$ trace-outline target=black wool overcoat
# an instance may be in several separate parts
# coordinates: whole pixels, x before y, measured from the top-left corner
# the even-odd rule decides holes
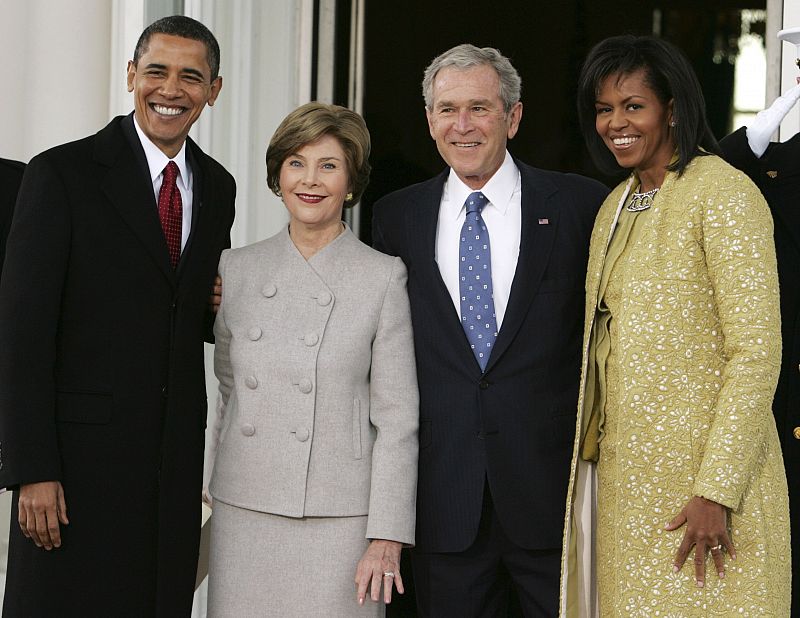
[[[187,156],[193,172],[192,231],[176,270],[171,267],[144,155],[130,116],[117,118],[93,136],[49,150],[32,159],[25,173],[8,242],[5,267],[0,287],[0,485],[8,487],[53,479],[63,483],[70,525],[62,527],[62,547],[46,552],[21,535],[14,496],[4,609],[4,616],[189,616],[191,609],[199,541],[206,396],[202,347],[211,325],[208,299],[221,250],[229,246],[236,184],[230,174],[189,140]]]

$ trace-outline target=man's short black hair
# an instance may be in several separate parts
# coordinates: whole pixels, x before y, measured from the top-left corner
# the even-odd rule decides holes
[[[207,51],[207,61],[211,71],[211,82],[218,78],[220,62],[220,50],[217,40],[207,27],[194,19],[181,15],[175,15],[162,18],[154,22],[143,31],[139,38],[134,52],[133,61],[134,66],[138,65],[138,60],[147,50],[150,39],[154,34],[163,34],[177,36],[202,42],[205,46]]]

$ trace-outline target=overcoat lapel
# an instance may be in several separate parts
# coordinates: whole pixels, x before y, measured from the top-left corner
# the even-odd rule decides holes
[[[413,258],[415,264],[419,264],[417,278],[425,289],[423,295],[433,306],[433,314],[442,316],[441,325],[443,332],[439,340],[457,348],[457,357],[463,360],[465,369],[471,372],[479,372],[479,368],[462,327],[451,297],[443,280],[435,258],[436,234],[443,188],[449,169],[425,184],[419,200],[409,212],[413,212],[413,221],[411,226],[412,236],[409,240],[415,251]]]
[[[147,253],[173,286],[176,281],[176,275],[170,263],[168,251],[159,219],[155,200],[147,174],[138,162],[134,149],[116,121],[114,121],[98,133],[94,158],[100,163],[109,166],[108,172],[101,183],[102,190],[123,219],[142,243]],[[138,177],[142,182],[130,182]]]
[[[506,313],[486,369],[488,371],[495,365],[513,341],[527,315],[531,303],[537,292],[551,253],[559,221],[559,212],[556,202],[557,187],[550,182],[546,177],[538,175],[532,170],[523,168],[521,162],[516,162],[521,172],[521,232],[519,256],[510,294]]]
[[[213,229],[213,224],[209,219],[215,210],[208,208],[203,208],[204,204],[214,203],[210,193],[213,189],[212,183],[206,182],[209,172],[205,155],[191,139],[187,139],[187,154],[192,171],[193,187],[192,219],[190,233],[179,260],[176,275],[180,278],[184,275],[187,268],[191,263],[191,257],[194,247],[203,245],[209,231]]]

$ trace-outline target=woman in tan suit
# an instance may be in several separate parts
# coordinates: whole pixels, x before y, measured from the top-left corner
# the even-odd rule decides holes
[[[717,157],[718,147],[707,126],[702,93],[688,61],[674,46],[653,37],[620,36],[602,41],[589,53],[578,84],[579,115],[591,153],[606,169],[625,168],[631,173],[602,204],[592,233],[587,278],[583,368],[574,459],[568,497],[561,613],[575,618],[650,616],[711,617],[757,615],[789,617],[790,554],[787,487],[775,423],[770,408],[781,361],[779,298],[771,215],[762,196],[749,178]]]
[[[269,187],[282,198],[290,217],[287,227],[271,238],[244,248],[224,252],[220,262],[223,292],[215,327],[215,369],[220,382],[218,442],[210,490],[213,500],[209,592],[209,616],[381,616],[394,588],[404,592],[399,570],[400,548],[414,543],[417,454],[418,399],[405,267],[400,259],[385,256],[364,245],[341,220],[343,207],[357,201],[369,180],[369,135],[362,118],[347,108],[311,102],[292,112],[279,126],[266,153]]]

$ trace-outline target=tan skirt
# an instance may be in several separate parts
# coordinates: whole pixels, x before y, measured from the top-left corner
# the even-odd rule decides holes
[[[363,606],[358,606],[354,581],[356,566],[368,544],[365,536],[368,517],[342,517],[290,518],[234,507],[215,500],[211,525],[208,601],[208,618],[290,617],[383,617],[385,611],[383,602],[374,603],[368,597]]]

